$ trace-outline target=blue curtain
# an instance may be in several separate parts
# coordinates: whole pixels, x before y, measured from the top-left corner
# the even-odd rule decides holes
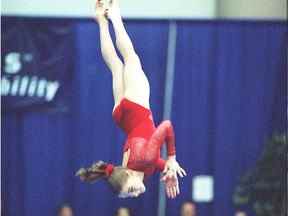
[[[265,143],[272,133],[283,131],[285,127],[287,72],[287,59],[285,59],[285,45],[287,36],[285,28],[282,24],[235,22],[202,23],[180,22],[178,26],[178,33],[174,98],[172,119],[176,128],[178,156],[190,175],[181,183],[182,195],[177,201],[170,201],[167,208],[167,215],[177,215],[180,203],[186,198],[191,198],[191,178],[196,175],[204,174],[213,175],[215,182],[215,196],[213,204],[199,204],[199,215],[233,215],[232,194],[239,177],[253,167]]]
[[[210,22],[184,21],[178,23],[178,32],[172,117],[176,132],[177,157],[190,174],[181,181],[181,197],[167,203],[167,216],[178,215],[180,205],[182,201],[191,197],[191,184],[193,176],[201,174],[213,175],[215,179],[215,198],[212,204],[199,204],[199,215],[215,216],[232,215],[232,204],[231,195],[239,177],[254,164],[262,149],[265,141],[275,131],[282,130],[285,126],[285,89],[287,77],[286,71],[285,46],[287,35],[284,22]],[[66,113],[41,113],[31,112],[3,114],[1,119],[2,127],[2,201],[3,215],[14,216],[55,215],[55,209],[58,204],[68,201],[75,208],[75,215],[112,215],[120,205],[132,207],[136,216],[156,215],[158,203],[158,191],[159,175],[152,177],[147,183],[147,192],[139,199],[121,200],[114,196],[104,181],[93,185],[83,184],[73,175],[77,169],[100,159],[118,164],[121,160],[122,145],[125,137],[114,124],[111,115],[113,105],[111,75],[100,56],[98,28],[93,22],[82,20],[75,20],[74,28],[75,46],[75,70],[73,76],[70,111]],[[168,30],[168,21],[127,21],[127,28],[141,59],[151,85],[151,105],[157,124],[162,118]]]

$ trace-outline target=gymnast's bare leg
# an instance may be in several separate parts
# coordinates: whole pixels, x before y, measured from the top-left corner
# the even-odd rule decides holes
[[[124,62],[124,82],[125,88],[124,93],[124,97],[138,104],[139,104],[148,109],[150,109],[149,100],[150,92],[150,88],[148,80],[142,68],[140,60],[126,31],[121,16],[120,11],[119,4],[118,0],[111,0],[110,3],[110,7],[108,12],[108,16],[111,20],[115,32],[116,38],[116,43],[117,47],[123,58]]]
[[[102,1],[98,0],[96,3],[96,20],[99,26],[100,32],[100,38],[101,52],[104,60],[106,64],[112,73],[114,104],[115,102],[114,108],[119,104],[124,95],[124,83],[123,76],[124,66],[117,54],[112,41],[109,30],[109,22],[107,18],[107,15],[108,9],[105,9]]]

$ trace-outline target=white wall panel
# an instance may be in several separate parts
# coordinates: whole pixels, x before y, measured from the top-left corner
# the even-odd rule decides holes
[[[249,18],[258,19],[287,19],[287,0],[218,0],[218,15],[223,18],[229,18],[234,17],[232,18],[251,19]]]
[[[211,18],[215,17],[216,12],[215,9],[215,0],[153,0],[121,0],[121,7],[123,16],[130,18]],[[95,0],[2,0],[2,13],[6,15],[16,15],[39,16],[48,16],[71,17],[92,17],[93,13],[94,5]]]
[[[122,15],[127,18],[148,18],[165,19],[169,18],[184,19],[188,18],[201,19],[221,18],[252,19],[287,19],[287,0],[120,0],[121,2]],[[92,17],[93,15],[94,4],[95,0],[2,0],[1,13],[5,15],[43,16],[62,17]]]

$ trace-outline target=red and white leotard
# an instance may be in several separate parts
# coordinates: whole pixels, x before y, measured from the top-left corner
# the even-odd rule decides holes
[[[168,156],[175,155],[175,142],[174,131],[171,122],[167,120],[162,122],[156,129],[155,127],[151,111],[144,107],[125,98],[121,102],[115,109],[113,112],[113,118],[120,128],[122,128],[127,135],[127,139],[124,146],[124,152],[130,149],[130,153],[127,165],[127,167],[134,170],[141,171],[145,173],[145,177],[152,175],[156,170],[162,171],[165,165],[165,161],[160,157],[160,149],[164,142],[168,143],[167,144],[167,148]]]

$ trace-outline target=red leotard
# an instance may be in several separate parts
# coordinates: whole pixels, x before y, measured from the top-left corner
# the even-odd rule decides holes
[[[127,165],[128,168],[135,170],[144,172],[146,177],[154,173],[156,169],[162,171],[165,165],[165,161],[160,157],[160,150],[163,143],[166,142],[167,146],[168,156],[175,155],[175,140],[173,128],[171,122],[167,120],[162,122],[156,129],[155,127],[151,111],[144,107],[125,98],[121,102],[116,108],[113,113],[113,118],[120,128],[122,128],[127,135],[127,139],[124,146],[124,152],[130,149],[130,153]]]

